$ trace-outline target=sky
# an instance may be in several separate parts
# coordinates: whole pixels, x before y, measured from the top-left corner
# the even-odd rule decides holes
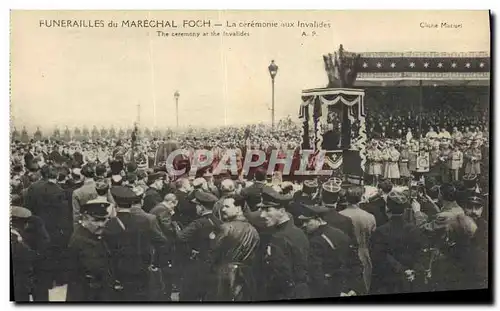
[[[37,128],[98,126],[128,127],[136,121],[140,110],[140,125],[150,127],[176,127],[176,117],[174,91],[179,90],[179,126],[213,126],[271,122],[271,81],[267,67],[273,59],[279,67],[275,82],[275,111],[276,119],[289,115],[296,119],[301,100],[299,95],[303,89],[327,86],[322,54],[335,52],[341,43],[346,50],[354,52],[397,52],[420,51],[452,52],[489,51],[490,43],[488,11],[142,11],[12,11],[11,16],[11,119],[17,127]],[[175,20],[178,25],[185,20],[211,20],[212,28],[191,28],[161,29],[167,32],[247,31],[249,36],[242,37],[158,37],[155,28],[54,28],[40,27],[40,20],[98,20],[111,21],[155,19]],[[299,27],[285,28],[228,28],[225,23],[246,21],[330,22],[330,28],[303,29]],[[439,29],[422,28],[421,24],[442,22],[462,24],[460,29]],[[214,23],[222,23],[223,27],[213,27]],[[309,36],[301,36],[304,30]]]

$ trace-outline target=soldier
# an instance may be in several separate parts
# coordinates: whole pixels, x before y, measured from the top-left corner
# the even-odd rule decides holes
[[[29,297],[32,291],[34,282],[33,275],[36,255],[34,250],[28,244],[24,235],[28,220],[32,214],[28,209],[17,206],[11,206],[11,219],[10,236],[12,259],[13,283],[14,291],[14,302],[29,302]]]
[[[441,181],[444,183],[446,183],[450,182],[450,176],[451,162],[450,160],[452,151],[447,140],[445,140],[440,144],[441,148],[441,149],[439,157],[439,165]]]
[[[478,146],[478,142],[474,140],[472,145],[470,149],[469,149],[465,152],[464,156],[466,159],[465,174],[471,174],[480,175],[481,173],[480,163],[482,158],[482,154]]]
[[[424,238],[418,228],[412,224],[406,223],[403,216],[409,204],[407,196],[402,192],[391,191],[387,198],[387,205],[389,216],[389,221],[383,225],[377,227],[372,235],[370,245],[370,251],[373,264],[372,293],[383,294],[410,292],[417,290],[419,288],[412,286],[416,283],[415,276],[424,276],[424,269],[422,265],[422,251],[427,245]]]
[[[148,176],[147,185],[150,187],[146,191],[144,197],[143,207],[144,211],[148,212],[161,202],[162,202],[162,198],[161,194],[160,194],[164,186],[163,181],[166,176],[166,172],[156,172],[158,173],[149,174]]]
[[[81,211],[82,215],[81,220],[76,226],[69,244],[70,255],[69,280],[67,294],[67,301],[111,301],[115,300],[115,281],[117,276],[114,273],[113,263],[110,251],[107,244],[106,238],[103,234],[105,230],[105,227],[112,214],[112,205],[101,197],[89,201],[82,206]]]
[[[180,301],[202,301],[206,299],[207,287],[209,279],[211,252],[220,221],[214,216],[212,210],[214,205],[218,200],[213,194],[201,191],[195,191],[193,201],[196,205],[197,211],[199,218],[192,222],[183,229],[177,232],[177,238],[180,242],[185,243],[188,251],[188,262],[184,268],[185,272],[183,283],[181,286]]]
[[[459,179],[459,172],[463,165],[463,153],[461,152],[458,144],[455,144],[449,158],[450,164],[449,162],[450,172],[452,177],[452,181],[458,181]]]
[[[406,142],[401,145],[401,149],[399,163],[399,168],[401,180],[402,185],[407,185],[410,177],[411,177],[410,171],[408,165],[410,156],[409,149],[409,148]]]
[[[28,143],[29,141],[29,136],[25,126],[24,125],[21,133],[21,137],[20,138],[23,143]]]
[[[269,300],[296,299],[302,299],[309,298],[309,292],[307,275],[309,247],[309,242],[305,234],[298,228],[293,223],[285,209],[285,205],[289,202],[289,198],[282,195],[270,188],[264,188],[262,194],[262,202],[257,205],[261,212],[261,217],[265,219],[266,224],[268,228],[272,229],[269,239],[262,244],[264,253],[262,257],[264,261],[262,274],[265,280],[265,295],[262,299]]]
[[[301,203],[307,203],[313,205],[314,203],[319,201],[318,190],[318,184],[317,180],[304,180],[303,183],[302,190],[297,191],[293,196],[293,200],[288,210],[293,214],[295,210],[302,210]]]
[[[394,145],[394,143],[390,143],[387,150],[386,151],[386,158],[387,162],[385,167],[384,178],[388,178],[395,182],[400,178],[400,175],[398,163],[400,155],[400,154],[396,149]]]
[[[37,129],[34,135],[34,139],[38,141],[41,141],[42,139],[42,134],[39,127],[37,127]]]
[[[473,219],[477,226],[477,228],[474,233],[471,243],[471,251],[468,253],[472,256],[469,260],[470,265],[467,270],[469,273],[467,284],[469,288],[475,289],[480,288],[488,288],[488,254],[489,250],[488,235],[488,226],[487,213],[483,212],[485,205],[485,199],[476,195],[468,198],[468,201],[464,208],[465,214]]]
[[[343,215],[338,212],[338,205],[339,193],[341,190],[341,186],[333,180],[329,180],[322,184],[321,202],[321,206],[328,208],[330,212],[324,214],[322,218],[331,226],[335,228],[339,229],[345,233],[356,246],[357,243],[354,226],[352,220],[348,217]]]
[[[150,284],[160,272],[157,267],[167,265],[168,253],[168,243],[157,224],[153,226],[150,217],[140,213],[135,213],[130,210],[135,204],[140,204],[141,198],[130,188],[123,186],[116,186],[111,188],[111,193],[116,202],[116,210],[117,214],[116,221],[110,221],[106,227],[106,234],[109,248],[112,255],[112,261],[119,291],[117,299],[123,301],[145,301],[153,298],[153,292],[159,291],[163,293],[163,284]]]
[[[308,235],[310,247],[308,272],[311,297],[315,298],[336,297],[346,295],[357,295],[365,292],[364,287],[362,273],[362,268],[356,251],[351,247],[353,244],[347,235],[340,230],[330,226],[323,220],[322,215],[329,212],[328,208],[314,205],[302,204],[302,210],[295,212],[301,227],[305,230]]]

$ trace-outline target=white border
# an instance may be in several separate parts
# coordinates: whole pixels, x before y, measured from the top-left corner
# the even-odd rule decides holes
[[[5,148],[1,149],[2,164],[0,171],[2,187],[0,187],[4,204],[4,221],[0,222],[4,238],[0,239],[1,247],[5,255],[1,257],[2,263],[1,275],[2,285],[1,291],[2,310],[13,308],[13,304],[9,302],[9,263],[8,252],[9,244],[7,236],[8,222],[8,190],[9,186],[8,177],[8,152],[9,96],[8,84],[9,80],[9,9],[162,9],[284,9],[402,9],[493,9],[498,15],[500,1],[494,0],[476,1],[466,0],[444,1],[427,0],[411,1],[394,1],[380,0],[376,1],[364,0],[336,1],[327,0],[289,1],[272,3],[268,0],[236,1],[225,0],[195,1],[186,0],[174,2],[145,0],[137,1],[124,0],[115,2],[99,0],[75,0],[71,1],[59,0],[42,2],[35,0],[5,0],[0,3],[2,8],[0,18],[1,29],[0,33],[2,45],[2,61],[0,65],[2,69],[2,97],[3,101],[1,117],[4,128],[0,136],[0,142]],[[117,308],[122,308],[122,306],[101,306],[92,305],[79,308],[91,310]],[[289,308],[291,305],[279,305],[267,306],[258,305],[259,309]],[[439,310],[460,308],[460,306],[440,306]],[[329,308],[342,309],[347,307],[341,306],[325,306]],[[495,136],[499,138],[498,131],[500,126],[496,126]],[[421,306],[427,310],[439,307]],[[497,295],[499,286],[497,281],[495,293]],[[494,58],[498,59],[498,50],[497,48]],[[165,308],[178,308],[174,305],[170,305]],[[495,224],[500,214],[496,212]],[[229,308],[234,309],[235,305],[228,305]],[[159,309],[166,306],[154,306]],[[496,115],[491,117],[491,121],[495,119]],[[383,305],[384,310],[390,306]],[[498,187],[494,193],[499,193]],[[496,242],[500,240],[496,235]],[[363,306],[358,306],[354,308],[363,308]],[[499,248],[492,245],[491,248]],[[394,308],[401,308],[399,305]],[[183,306],[184,311],[187,306]],[[497,107],[496,112],[500,111]],[[499,269],[495,269],[497,273]]]

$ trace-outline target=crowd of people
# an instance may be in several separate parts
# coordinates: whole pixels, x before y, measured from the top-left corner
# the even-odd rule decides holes
[[[369,112],[367,156],[365,184],[377,190],[367,196],[367,187],[347,184],[338,178],[320,179],[312,177],[299,179],[273,178],[261,166],[250,175],[213,174],[209,168],[194,176],[172,176],[157,160],[157,150],[165,141],[153,131],[114,133],[110,130],[67,137],[65,133],[46,140],[38,130],[33,139],[13,135],[11,163],[11,236],[15,301],[48,301],[49,289],[67,283],[66,301],[170,301],[177,292],[181,301],[257,301],[481,288],[488,287],[488,174],[489,136],[485,124],[476,119],[462,125],[452,119],[445,124],[429,122],[423,135],[416,132],[421,122],[413,114],[394,114],[388,118],[383,113]],[[239,149],[242,156],[249,149],[301,149],[301,125],[286,118],[273,130],[267,125],[169,131],[166,138],[177,141],[179,147],[189,149]],[[423,153],[429,153],[428,170],[416,161]]]

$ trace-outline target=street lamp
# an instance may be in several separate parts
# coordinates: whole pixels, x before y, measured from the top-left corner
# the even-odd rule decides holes
[[[275,63],[273,59],[268,67],[269,72],[272,80],[272,121],[272,128],[274,131],[274,114],[275,110],[274,105],[275,98],[274,93],[275,78],[277,74],[278,68],[278,67]]]
[[[176,101],[176,123],[178,129],[179,126],[178,109],[178,102],[180,95],[178,91],[175,91],[174,96],[174,97]]]

